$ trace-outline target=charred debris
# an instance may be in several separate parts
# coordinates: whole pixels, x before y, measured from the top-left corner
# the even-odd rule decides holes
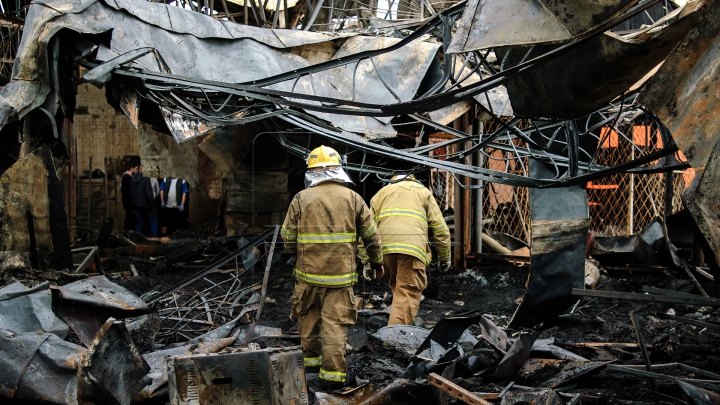
[[[96,404],[166,403],[179,404],[699,404],[720,404],[719,319],[720,207],[717,203],[718,87],[715,70],[720,34],[720,1],[609,0],[605,1],[498,0],[440,1],[254,1],[39,0],[0,4],[0,77],[0,306],[0,394],[7,403]],[[387,326],[392,295],[384,283],[365,281],[356,284],[358,319],[347,335],[348,382],[344,391],[321,390],[315,374],[306,374],[297,327],[288,317],[293,278],[278,232],[291,196],[300,189],[303,158],[323,141],[342,149],[344,166],[367,198],[395,173],[416,174],[431,189],[453,231],[452,272],[441,274],[430,265],[430,282],[413,325]],[[120,178],[138,156],[149,176],[183,178],[176,190],[189,189],[189,225],[159,238],[121,230]]]
[[[19,403],[287,403],[347,404],[530,403],[712,403],[720,390],[715,344],[720,333],[717,307],[720,301],[704,292],[714,287],[706,269],[689,265],[677,267],[658,264],[671,259],[658,220],[638,236],[606,238],[596,237],[590,253],[601,260],[587,259],[584,289],[573,289],[574,303],[556,318],[528,328],[512,326],[516,304],[533,292],[531,283],[524,292],[530,256],[485,253],[481,262],[473,258],[465,271],[443,275],[431,271],[432,288],[427,289],[415,324],[387,326],[389,290],[383,282],[362,282],[354,288],[360,299],[358,323],[349,329],[347,344],[349,371],[348,389],[338,393],[318,389],[316,377],[304,372],[298,334],[288,316],[289,295],[293,285],[275,226],[262,233],[210,237],[207,231],[153,240],[139,234],[111,235],[107,246],[75,249],[76,267],[67,271],[33,270],[22,256],[4,257],[4,279],[0,294],[2,312],[3,396]]]

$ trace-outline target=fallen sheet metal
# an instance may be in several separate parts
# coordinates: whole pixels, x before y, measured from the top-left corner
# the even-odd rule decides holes
[[[400,349],[409,353],[416,353],[431,332],[430,330],[423,328],[407,325],[392,325],[381,328],[372,335],[381,340],[389,345]]]
[[[640,0],[563,1],[553,0],[470,0],[457,29],[447,53],[459,53],[495,47],[514,45],[528,45],[566,41],[618,16]]]
[[[525,332],[521,333],[494,370],[494,377],[501,379],[512,377],[520,371],[528,359],[532,350],[532,346],[541,332],[535,331],[529,333]]]
[[[121,55],[144,49],[153,50],[128,63],[153,72],[170,73],[199,80],[217,80],[227,83],[246,83],[307,67],[311,63],[302,57],[275,49],[327,41],[342,37],[329,34],[314,34],[302,31],[255,28],[218,20],[201,14],[166,4],[132,0],[84,0],[74,3],[63,0],[45,0],[43,5],[29,10],[12,80],[19,81],[0,90],[0,124],[17,119],[48,100],[50,112],[54,112],[60,97],[50,86],[48,72],[58,69],[42,56],[50,52],[50,40],[60,27],[85,34],[111,33],[110,41],[97,44],[96,62],[108,62]],[[382,105],[389,102],[410,101],[415,95],[431,63],[436,57],[440,44],[423,41],[415,41],[409,45],[360,62],[323,71],[296,81],[287,81],[267,86],[271,89]],[[396,132],[389,122],[392,117],[376,118],[311,112],[312,114],[330,121],[336,127],[374,137],[394,136]],[[334,56],[339,59],[361,51],[385,48],[398,42],[396,38],[345,35],[348,39]],[[190,119],[181,105],[171,116],[176,141],[182,142],[200,135],[211,127],[206,123]],[[159,103],[167,96],[158,88],[156,93],[144,95]],[[96,84],[102,82],[110,76],[103,75],[105,79],[95,79]],[[180,48],[176,46],[181,42],[185,45]],[[233,120],[228,115],[223,120]],[[191,47],[193,52],[184,52]]]
[[[617,98],[661,63],[696,23],[700,15],[699,11],[704,4],[702,0],[690,2],[670,14],[638,32],[622,36],[609,32],[597,36],[568,52],[508,80],[507,89],[515,114],[521,116],[567,119],[578,118],[589,114]],[[507,66],[513,66],[554,49],[550,44],[531,47],[514,47],[496,48],[498,59],[505,61]]]
[[[530,269],[524,299],[513,315],[509,327],[531,327],[558,316],[568,309],[578,299],[572,295],[572,288],[583,288],[584,284],[585,247],[590,220],[585,190],[578,185],[562,189],[563,199],[554,198],[559,191],[546,189],[530,189],[530,201],[532,224],[532,234]],[[530,164],[531,175],[546,173],[553,169],[547,164],[531,159]]]
[[[715,393],[695,386],[677,379],[676,382],[680,388],[685,399],[689,405],[716,405],[720,403],[720,394]]]
[[[69,330],[68,325],[55,315],[52,309],[52,296],[49,283],[47,281],[29,289],[18,281],[0,289],[0,328],[18,333],[29,332],[41,332],[52,333],[63,339],[68,335]]]
[[[533,344],[532,353],[546,357],[550,355],[562,360],[585,361],[589,361],[589,360],[576,354],[553,344],[555,339],[551,338],[549,339],[539,339]]]
[[[483,315],[474,315],[472,316],[463,316],[443,318],[434,326],[432,330],[418,348],[416,354],[430,348],[433,341],[440,345],[446,350],[450,349],[453,345],[465,332],[469,326],[480,321]]]
[[[144,301],[128,290],[111,282],[104,276],[97,276],[53,288],[56,297],[55,309],[60,317],[69,324],[82,343],[89,347],[98,332],[109,317],[121,319],[139,316],[148,313],[150,309]]]
[[[0,396],[12,399],[44,403],[59,404],[73,403],[75,398],[77,366],[79,360],[86,352],[84,348],[65,341],[53,334],[43,333],[15,333],[11,331],[0,329],[0,360]]]
[[[77,373],[77,400],[80,405],[99,403],[116,403],[120,405],[129,405],[132,399],[146,386],[150,384],[152,380],[148,375],[150,367],[137,350],[123,322],[109,318],[98,332],[86,354],[80,362]]]
[[[716,262],[720,263],[720,209],[717,204],[719,198],[717,185],[720,169],[716,160],[720,146],[716,134],[720,133],[720,121],[716,113],[720,91],[715,64],[720,54],[720,2],[716,0],[707,0],[692,33],[669,55],[666,61],[641,93],[640,100],[654,112],[670,130],[676,143],[697,173],[695,180],[683,196],[683,201],[693,217],[705,239],[714,253]]]
[[[660,264],[663,258],[659,250],[663,248],[664,244],[664,238],[662,222],[659,218],[655,218],[641,233],[635,235],[611,237],[600,237],[596,236],[593,243],[592,256],[604,264],[614,264],[625,265],[630,263],[639,264]]]
[[[565,402],[556,391],[549,389],[548,390],[530,391],[509,391],[502,397],[501,405],[525,404],[544,405],[565,405]]]

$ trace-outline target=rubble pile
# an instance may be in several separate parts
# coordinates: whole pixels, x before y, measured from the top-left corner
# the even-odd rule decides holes
[[[157,254],[160,242],[129,234],[137,254],[122,257],[112,253],[120,248],[86,249],[76,257],[77,268],[50,282],[34,283],[39,274],[23,265],[6,265],[0,296],[0,347],[3,372],[0,395],[14,401],[63,404],[84,403],[245,403],[260,399],[273,403],[364,404],[510,404],[543,402],[548,404],[685,402],[714,404],[720,390],[719,350],[715,346],[720,328],[717,300],[692,293],[711,286],[707,275],[687,281],[687,273],[639,261],[632,267],[617,267],[618,255],[627,255],[624,242],[614,256],[602,237],[596,244],[597,257],[615,257],[606,267],[602,262],[589,262],[588,287],[569,312],[531,328],[510,328],[511,316],[523,294],[528,263],[512,255],[512,261],[490,260],[450,274],[430,273],[432,289],[427,289],[414,325],[386,326],[392,297],[384,282],[363,282],[355,286],[356,295],[362,297],[357,324],[348,329],[348,381],[346,390],[329,392],[319,389],[316,374],[305,374],[296,326],[289,319],[289,297],[294,283],[280,249],[275,250],[276,227],[261,233],[207,239],[165,240],[165,245],[197,246],[186,253]],[[655,257],[664,253],[662,247],[646,236],[642,249]],[[701,267],[694,274],[708,275]]]

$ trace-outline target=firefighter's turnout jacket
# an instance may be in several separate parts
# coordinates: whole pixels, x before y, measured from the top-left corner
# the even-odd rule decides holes
[[[427,265],[431,262],[432,256],[428,239],[428,226],[433,233],[440,262],[449,261],[451,253],[451,236],[440,210],[430,190],[415,180],[407,179],[385,186],[371,199],[370,206],[378,225],[378,230],[382,238],[382,254],[398,253],[412,256],[417,258]]]
[[[296,262],[293,275],[299,280],[312,285],[327,287],[341,287],[354,284],[358,279],[356,271],[357,240],[358,236],[362,239],[371,263],[382,263],[382,255],[380,237],[371,212],[360,195],[338,183],[326,182],[299,192],[292,200],[281,233],[285,243],[285,247],[289,253],[296,253]]]

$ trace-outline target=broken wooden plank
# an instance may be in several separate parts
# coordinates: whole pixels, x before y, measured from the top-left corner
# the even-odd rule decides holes
[[[703,297],[696,298],[684,297],[678,297],[659,295],[636,293],[632,293],[609,291],[586,290],[584,289],[572,288],[572,295],[579,296],[585,296],[635,301],[645,301],[661,303],[673,303],[689,305],[710,306],[720,306],[720,299],[707,298]]]
[[[684,317],[680,316],[671,315],[663,313],[657,313],[656,316],[660,318],[665,319],[672,320],[685,323],[696,326],[716,330],[720,330],[720,325],[715,324],[697,320]]]
[[[457,399],[464,402],[469,405],[492,405],[491,403],[478,397],[469,391],[446,379],[435,373],[430,373],[428,377],[428,382],[432,385],[438,387],[448,394]]]

